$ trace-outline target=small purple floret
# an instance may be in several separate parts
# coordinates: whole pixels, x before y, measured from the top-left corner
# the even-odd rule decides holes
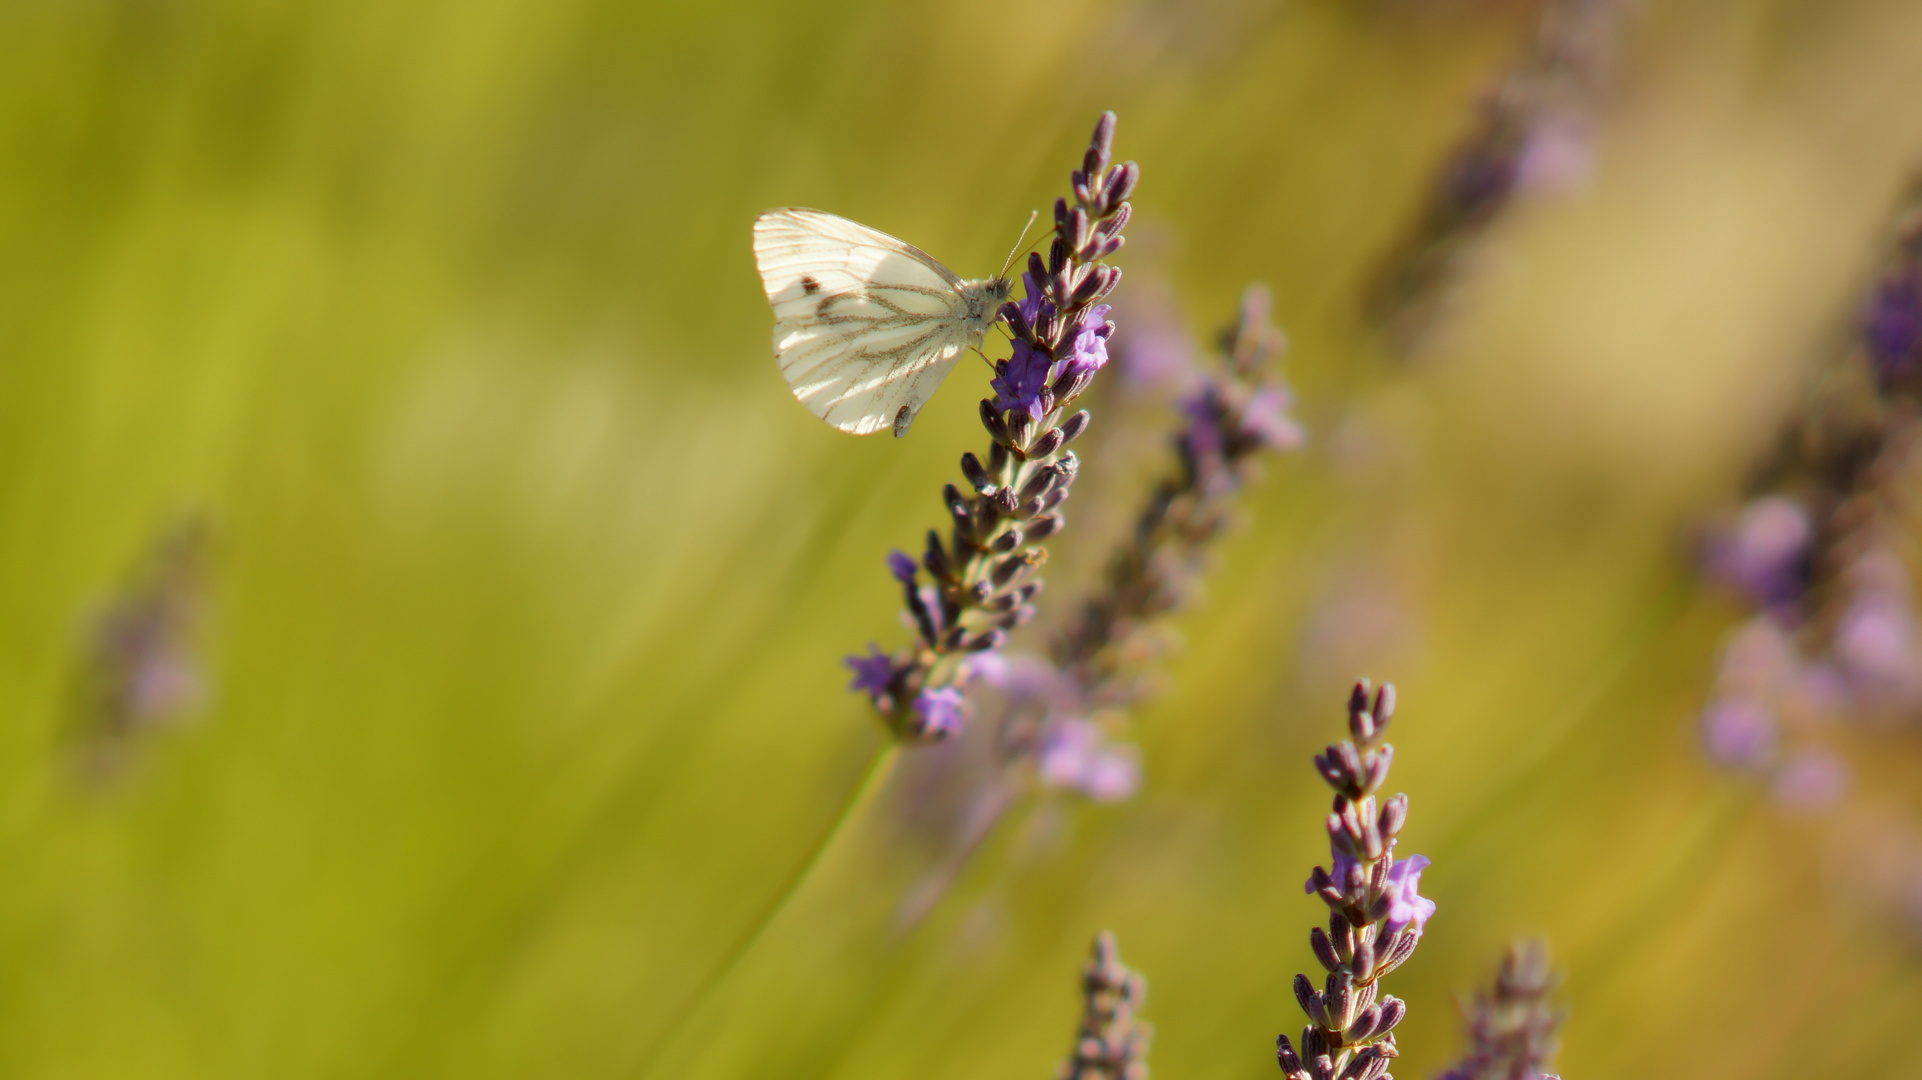
[[[1111,306],[1103,304],[1087,309],[1082,315],[1068,356],[1063,360],[1060,375],[1077,376],[1090,376],[1105,367],[1108,361],[1107,342],[1114,330],[1114,325],[1106,320]]]
[[[1807,511],[1798,501],[1781,495],[1758,499],[1746,506],[1733,530],[1710,541],[1706,562],[1708,574],[1746,594],[1753,603],[1767,608],[1797,602],[1806,587],[1806,557],[1814,529]]]
[[[891,551],[887,557],[887,562],[891,575],[905,585],[912,586],[916,584],[918,566],[914,558],[897,549]]]
[[[1301,425],[1287,413],[1293,404],[1291,395],[1284,387],[1270,386],[1256,392],[1250,399],[1242,421],[1243,433],[1265,447],[1276,449],[1295,449],[1304,444],[1306,437]]]
[[[1384,929],[1387,936],[1398,934],[1403,927],[1412,925],[1419,933],[1436,911],[1436,903],[1418,894],[1419,876],[1432,863],[1426,856],[1416,855],[1407,859],[1395,861],[1386,874],[1386,893],[1391,900]]]
[[[871,655],[864,656],[859,654],[850,655],[844,658],[844,662],[855,674],[848,690],[865,692],[875,698],[887,692],[893,677],[893,663],[890,657],[879,650],[878,646],[870,644]]]
[[[1110,740],[1100,726],[1087,720],[1069,719],[1054,723],[1043,738],[1037,764],[1040,780],[1051,786],[1076,791],[1092,800],[1102,802],[1125,800],[1134,794],[1140,783],[1140,765],[1132,753]]]
[[[999,364],[999,373],[990,383],[997,395],[994,407],[1001,412],[1025,411],[1032,420],[1039,421],[1043,414],[1039,400],[1040,392],[1049,385],[1050,361],[1046,353],[1035,348],[1024,340],[1018,338],[1013,342],[1011,357]]]
[[[1909,272],[1898,274],[1884,281],[1871,300],[1863,316],[1862,333],[1883,383],[1898,381],[1914,374],[1918,363],[1922,363],[1922,274]]]
[[[1777,772],[1773,787],[1773,796],[1778,806],[1789,812],[1807,814],[1819,813],[1834,806],[1846,793],[1849,782],[1849,769],[1838,757],[1824,750],[1811,749],[1799,752],[1787,760]]]
[[[929,740],[940,740],[959,732],[967,720],[967,701],[956,687],[947,686],[923,690],[915,698],[912,704],[915,721],[915,736]]]
[[[1714,763],[1726,767],[1740,769],[1757,769],[1765,765],[1774,752],[1777,724],[1768,709],[1754,702],[1740,698],[1725,698],[1711,703],[1704,711],[1701,718],[1702,735],[1707,754]]]

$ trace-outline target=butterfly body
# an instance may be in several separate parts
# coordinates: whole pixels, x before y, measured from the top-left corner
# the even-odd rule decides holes
[[[765,212],[753,223],[756,261],[775,320],[773,342],[778,364],[794,396],[830,425],[857,435],[890,428],[900,437],[963,353],[979,344],[1012,290],[1007,279],[963,280],[920,249],[848,219],[806,208],[784,208]]]

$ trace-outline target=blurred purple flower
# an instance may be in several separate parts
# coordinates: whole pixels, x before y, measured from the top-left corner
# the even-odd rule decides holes
[[[1052,723],[1043,737],[1037,760],[1038,775],[1049,786],[1076,791],[1094,801],[1120,801],[1131,797],[1140,785],[1140,766],[1131,746],[1113,742],[1098,724],[1087,720],[1071,718]]]
[[[1129,331],[1109,344],[1111,353],[1127,386],[1136,390],[1159,390],[1170,394],[1187,390],[1200,368],[1200,356],[1182,322],[1174,294],[1165,281],[1154,273],[1144,274],[1131,270],[1130,286],[1118,308]]]
[[[913,700],[914,729],[911,734],[916,738],[937,741],[958,732],[965,724],[968,714],[968,703],[960,690],[952,686],[944,686],[921,691]]]
[[[1807,510],[1796,500],[1783,496],[1769,496],[1752,501],[1743,511],[1733,529],[1709,541],[1705,569],[1710,576],[1744,593],[1754,603],[1763,607],[1791,603],[1799,598],[1806,584],[1806,558],[1813,530]]]
[[[913,586],[917,581],[918,566],[914,559],[898,549],[889,552],[886,560],[890,573],[904,585]]]
[[[1516,186],[1523,191],[1539,195],[1560,195],[1580,190],[1590,182],[1594,168],[1593,136],[1588,124],[1581,117],[1550,114],[1540,118],[1530,127],[1516,165]]]
[[[1432,863],[1426,856],[1416,855],[1407,859],[1394,861],[1387,873],[1385,893],[1390,901],[1383,936],[1392,938],[1404,927],[1412,924],[1419,933],[1436,911],[1436,903],[1418,894],[1419,876]]]
[[[1922,654],[1916,641],[1916,617],[1909,593],[1909,574],[1894,556],[1879,552],[1864,555],[1851,570],[1857,589],[1837,621],[1833,639],[1837,662],[1859,691],[1869,697],[1906,703],[1922,693]]]
[[[1812,748],[1799,751],[1786,760],[1777,772],[1773,784],[1773,799],[1785,811],[1807,814],[1816,813],[1832,808],[1846,793],[1850,779],[1848,767],[1837,756],[1825,750]]]
[[[854,673],[854,678],[848,687],[850,691],[866,692],[872,697],[878,697],[887,692],[893,677],[893,666],[891,657],[881,652],[877,645],[870,643],[871,655],[852,654],[844,658],[844,662]]]
[[[1297,449],[1306,442],[1305,429],[1288,413],[1294,404],[1292,394],[1284,387],[1271,385],[1258,391],[1250,398],[1242,423],[1242,433],[1264,447],[1276,449]]]
[[[1722,696],[1737,696],[1760,702],[1771,702],[1795,680],[1802,665],[1802,660],[1785,630],[1775,619],[1767,615],[1759,615],[1752,618],[1739,629],[1724,649],[1717,675],[1718,690]]]
[[[979,682],[984,685],[998,689],[1005,689],[1009,682],[1011,665],[1008,657],[997,650],[972,655],[962,662],[962,683]]]
[[[1914,374],[1918,365],[1922,363],[1922,273],[1915,268],[1907,268],[1886,278],[1876,290],[1864,311],[1861,332],[1883,384],[1902,381]]]
[[[1740,698],[1725,698],[1712,702],[1704,711],[1701,718],[1702,735],[1706,752],[1715,764],[1726,767],[1751,770],[1763,767],[1773,755],[1776,739],[1776,723],[1769,710],[1754,702]]]

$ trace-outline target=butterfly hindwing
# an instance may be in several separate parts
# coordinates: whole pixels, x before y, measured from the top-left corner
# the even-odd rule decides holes
[[[900,433],[922,405],[970,344],[969,305],[961,279],[918,248],[847,219],[815,210],[786,208],[763,213],[754,224],[754,249],[766,293],[776,317],[773,339],[779,365],[792,393],[815,414],[839,429],[862,435],[892,427]]]

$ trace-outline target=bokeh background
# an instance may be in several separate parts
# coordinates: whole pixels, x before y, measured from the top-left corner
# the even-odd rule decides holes
[[[1048,1077],[1069,1044],[1086,941],[1106,927],[1149,978],[1158,1077],[1268,1077],[1318,908],[1300,882],[1325,850],[1311,752],[1337,732],[1345,683],[1363,673],[1400,683],[1397,781],[1440,913],[1390,991],[1411,1001],[1398,1075],[1431,1077],[1461,1048],[1454,997],[1485,981],[1511,935],[1547,935],[1566,974],[1566,1076],[1922,1076],[1922,964],[1909,936],[1862,906],[1826,832],[1702,763],[1693,725],[1735,605],[1698,585],[1687,556],[1690,522],[1734,497],[1814,349],[1846,311],[1905,170],[1922,158],[1922,8],[1896,0],[1646,0],[1628,10],[1587,184],[1507,214],[1457,308],[1416,363],[1397,359],[1357,320],[1358,296],[1486,89],[1529,38],[1537,9],[1519,0],[1126,0],[1015,4],[8,0],[0,5],[0,1074],[23,1077]],[[717,994],[687,1004],[837,815],[883,737],[839,656],[905,638],[881,557],[936,521],[986,378],[964,365],[905,440],[848,439],[791,400],[772,365],[747,226],[766,206],[819,205],[913,240],[970,276],[996,267],[1028,210],[1053,200],[1102,108],[1143,170],[1125,268],[1166,285],[1198,336],[1227,318],[1245,281],[1271,285],[1310,442],[1252,487],[1159,696],[1135,718],[1147,782],[1120,806],[1037,799],[1017,807],[918,926],[894,914],[941,846],[911,825],[913,768],[897,770]],[[82,695],[90,627],[180,519],[206,523],[189,709],[94,761]],[[1057,605],[1091,576],[1143,485],[1169,416],[1115,407],[1113,470],[1091,457],[1048,576]],[[1911,735],[1878,742],[1861,778],[1913,813],[1922,760]]]

